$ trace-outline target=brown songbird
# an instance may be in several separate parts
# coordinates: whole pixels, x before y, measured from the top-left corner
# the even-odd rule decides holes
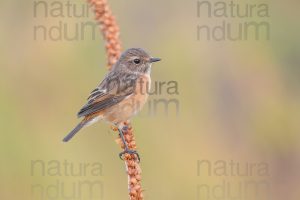
[[[152,63],[155,62],[160,61],[160,59],[151,57],[147,52],[140,48],[131,48],[124,52],[108,74],[106,75],[104,79],[91,93],[88,98],[88,102],[84,105],[78,113],[78,117],[84,119],[62,140],[65,142],[69,141],[79,130],[100,120],[107,122],[117,127],[122,140],[125,146],[125,151],[120,153],[120,158],[124,153],[135,154],[139,157],[136,151],[129,150],[124,138],[123,131],[123,123],[131,118],[141,110],[147,100],[149,88],[151,84],[151,78],[150,76]]]

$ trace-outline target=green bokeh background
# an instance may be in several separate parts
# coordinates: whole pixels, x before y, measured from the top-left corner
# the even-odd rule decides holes
[[[111,0],[109,2],[120,26],[123,49],[131,47],[141,47],[164,60],[153,66],[152,75],[153,81],[163,82],[174,81],[178,83],[178,95],[167,94],[164,86],[162,95],[153,95],[150,99],[164,98],[169,99],[176,98],[180,104],[179,116],[172,107],[168,116],[164,115],[162,107],[155,116],[147,116],[147,110],[133,120],[138,148],[142,161],[144,196],[149,200],[183,199],[196,200],[198,184],[206,184],[212,187],[224,180],[230,180],[233,187],[246,177],[234,176],[210,176],[204,173],[197,175],[197,161],[205,159],[213,163],[219,159],[228,163],[232,160],[239,164],[267,162],[269,167],[269,177],[258,177],[254,174],[245,178],[255,180],[266,179],[271,186],[269,199],[276,200],[299,199],[300,127],[300,34],[299,13],[300,3],[294,0],[280,1],[242,1],[238,5],[267,3],[271,17],[238,19],[225,18],[228,23],[236,24],[240,21],[270,22],[270,40],[216,41],[197,40],[197,26],[219,24],[223,18],[197,17],[197,0],[167,0],[161,1],[129,0],[123,1]],[[34,39],[34,27],[38,25],[50,27],[62,21],[72,30],[77,22],[93,21],[93,14],[82,18],[70,17],[34,17],[34,1],[0,0],[0,100],[0,160],[0,199],[7,200],[26,199],[42,199],[31,192],[32,185],[40,184],[46,187],[58,181],[65,183],[65,189],[71,191],[70,183],[80,180],[100,180],[103,184],[103,199],[110,200],[127,199],[127,179],[123,162],[118,159],[119,148],[114,141],[117,135],[111,131],[107,124],[99,123],[83,130],[70,142],[65,144],[60,141],[78,122],[76,113],[84,103],[89,93],[102,79],[107,70],[104,44],[101,35],[98,31],[95,40],[88,36],[84,40],[68,41],[64,40],[58,41]],[[38,170],[31,174],[33,160],[40,160],[46,164],[53,159],[61,164],[66,160],[78,168],[78,163],[102,163],[102,175],[96,177],[89,174],[82,177],[41,175]],[[70,1],[78,6],[86,3],[79,0]],[[83,199],[88,199],[87,192],[83,191]],[[60,197],[52,199],[65,199]]]

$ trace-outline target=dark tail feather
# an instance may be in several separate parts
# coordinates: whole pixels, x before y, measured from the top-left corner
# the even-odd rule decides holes
[[[79,123],[64,139],[63,138],[63,142],[67,142],[74,137],[76,133],[84,127],[85,123],[83,122]]]

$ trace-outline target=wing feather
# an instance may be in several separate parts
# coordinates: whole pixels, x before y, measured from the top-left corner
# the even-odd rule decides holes
[[[133,74],[117,74],[111,71],[105,78],[99,85],[99,86],[90,93],[87,104],[83,106],[76,116],[83,117],[100,111],[115,105],[117,104],[130,95],[134,92],[135,85],[137,76]]]
[[[86,104],[79,112],[77,116],[80,117],[86,116],[100,111],[104,109],[112,106],[122,101],[127,96],[121,96],[117,97],[111,96],[109,97],[104,99],[98,102],[95,102],[91,104]]]

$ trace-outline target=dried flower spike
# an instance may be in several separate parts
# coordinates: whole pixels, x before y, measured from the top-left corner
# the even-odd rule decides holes
[[[117,61],[121,53],[121,45],[119,37],[119,28],[115,19],[108,5],[107,0],[88,0],[88,2],[93,8],[95,14],[95,18],[98,23],[99,23],[100,27],[104,40],[107,43],[105,44],[108,60],[108,64],[109,68]]]
[[[88,0],[88,2],[94,10],[96,20],[99,24],[105,42],[105,46],[107,54],[108,60],[108,66],[111,70],[112,65],[116,63],[121,53],[121,43],[119,37],[119,28],[115,19],[108,5],[107,0]],[[124,159],[128,176],[128,187],[130,200],[143,200],[143,197],[141,183],[141,169],[138,161],[135,155],[126,154]],[[136,150],[136,144],[132,126],[131,126],[130,122],[124,122],[124,125],[128,127],[124,132],[124,136],[129,148],[132,150]],[[124,144],[117,142],[121,147],[124,151]]]

